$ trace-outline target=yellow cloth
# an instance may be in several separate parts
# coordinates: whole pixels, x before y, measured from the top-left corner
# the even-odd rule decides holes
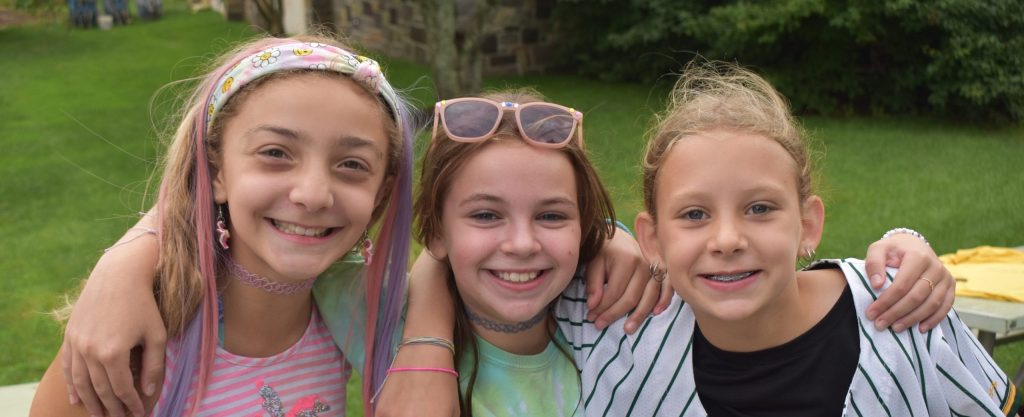
[[[942,255],[940,258],[956,280],[956,296],[962,296],[983,298],[1003,301],[1024,302],[1024,252],[1011,248],[981,246],[975,248],[959,250],[955,253]]]

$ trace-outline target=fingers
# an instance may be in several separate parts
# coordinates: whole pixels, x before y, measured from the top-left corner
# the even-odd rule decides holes
[[[914,256],[907,256],[902,260],[902,265],[895,277],[892,284],[881,293],[877,300],[870,305],[866,312],[866,318],[875,321],[875,329],[884,329],[894,322],[894,320],[907,314],[927,298],[929,288],[926,282],[922,282],[925,288],[914,294],[909,294],[911,290],[922,275],[926,272],[928,264],[922,258]],[[904,303],[895,311],[891,311],[901,299]],[[880,275],[885,277],[884,268],[880,268]]]
[[[629,315],[624,325],[624,329],[627,334],[633,334],[639,327],[642,322],[651,314],[658,314],[656,308],[661,296],[662,287],[660,282],[648,279],[648,283],[644,286],[640,300],[636,307]]]
[[[626,265],[625,262],[620,261],[605,266],[603,279],[606,283],[600,301],[596,307],[588,312],[588,319],[592,319],[600,330],[620,317],[624,316],[639,300],[643,286],[633,288],[627,295],[627,290],[636,284],[637,279],[634,275],[635,264]],[[629,305],[623,306],[624,302]]]
[[[587,265],[584,278],[586,287],[588,316],[587,319],[591,321],[601,312],[596,310],[603,297],[605,280],[607,275],[604,261],[602,257],[598,256],[591,260]]]
[[[879,313],[875,323],[876,329],[882,329],[891,324],[894,331],[901,331],[918,323],[928,320],[924,325],[924,329],[931,329],[947,314],[952,304],[953,279],[946,269],[936,260],[911,256],[905,256],[902,261],[903,266],[897,274],[893,285],[886,289],[874,304],[869,307],[869,311],[882,301],[891,302],[890,307]],[[901,289],[906,286],[910,287],[905,294],[897,298],[898,294],[893,288]]]
[[[100,401],[108,416],[115,417],[125,416],[124,406],[120,398],[116,395],[115,390],[108,375],[107,371],[115,361],[114,356],[110,353],[102,352],[97,356],[100,361],[86,362],[95,395]],[[127,367],[128,363],[127,358],[124,358],[122,366]]]
[[[661,282],[661,291],[658,302],[654,310],[654,315],[660,314],[666,310],[669,306],[671,302],[674,291],[668,279],[663,279]]]
[[[923,333],[928,331],[936,327],[944,320],[952,309],[955,299],[955,285],[956,283],[954,278],[944,266],[943,268],[940,280],[936,285],[934,292],[941,295],[942,300],[939,308],[935,311],[926,319],[922,321],[919,330]]]
[[[127,362],[119,366],[107,366],[108,373],[107,376],[111,386],[111,392],[115,398],[111,398],[111,401],[115,401],[124,406],[131,415],[138,416],[144,415],[144,409],[142,400],[135,387],[132,374]]]
[[[72,381],[75,387],[78,397],[88,412],[92,416],[101,416],[105,414],[104,409],[96,395],[93,389],[93,383],[84,358],[76,352],[72,352],[73,357],[72,364]]]
[[[875,242],[869,246],[865,260],[865,268],[868,275],[871,286],[876,290],[880,290],[885,282],[885,268],[887,252],[885,245],[880,242]],[[869,319],[874,319],[869,315]]]
[[[161,331],[159,335],[155,335],[148,340],[143,347],[142,354],[142,368],[140,374],[140,384],[143,390],[144,395],[151,397],[156,394],[156,388],[163,380],[165,371],[164,356],[166,344],[166,337],[165,333]]]
[[[617,319],[626,315],[635,308],[640,308],[639,304],[642,300],[648,279],[637,275],[643,271],[632,271],[632,275],[621,296],[614,300],[614,302],[595,319],[595,326],[599,329],[603,329]],[[650,302],[643,312],[637,313],[642,315],[640,320],[649,314],[654,302]],[[612,300],[610,291],[606,293],[606,300]],[[632,323],[634,332],[639,321]],[[632,333],[628,327],[627,332]]]
[[[73,381],[71,345],[69,341],[70,335],[65,335],[60,351],[62,370],[69,397],[70,404],[74,405],[79,402],[79,398],[76,393]]]

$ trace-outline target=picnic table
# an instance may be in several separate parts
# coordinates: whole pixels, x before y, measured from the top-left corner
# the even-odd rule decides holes
[[[1020,341],[1024,341],[1024,303],[1003,301],[971,297],[957,297],[954,304],[954,309],[965,324],[978,332],[978,338],[985,350],[991,355],[996,346]],[[1015,377],[1013,378],[1015,385],[1020,386],[1024,383],[1024,358],[1020,358],[1021,362]],[[1018,247],[1017,250],[1024,250],[1024,247]]]

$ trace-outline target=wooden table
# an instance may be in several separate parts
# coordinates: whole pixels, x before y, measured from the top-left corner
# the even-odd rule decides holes
[[[995,346],[1018,341],[1024,340],[1024,303],[997,301],[978,298],[964,297],[958,297],[955,302],[954,309],[967,326],[978,331],[978,339],[991,356]],[[1024,357],[1014,379],[1016,385],[1021,386],[1024,381]]]

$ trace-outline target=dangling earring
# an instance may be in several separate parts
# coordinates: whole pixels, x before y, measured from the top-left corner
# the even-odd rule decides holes
[[[218,241],[221,247],[225,250],[229,248],[228,241],[230,237],[230,233],[227,228],[225,220],[222,209],[223,205],[218,205],[218,212],[216,224],[216,228],[218,235]]]
[[[364,230],[359,247],[361,256],[363,257],[363,261],[364,265],[369,265],[372,263],[373,251],[373,244],[372,240],[368,237],[368,231]]]

